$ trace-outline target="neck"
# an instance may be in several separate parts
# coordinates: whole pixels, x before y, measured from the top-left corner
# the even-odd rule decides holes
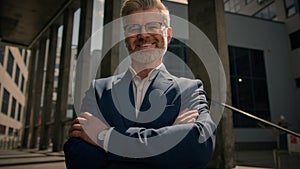
[[[133,60],[132,61],[131,65],[132,67],[137,73],[143,71],[141,70],[152,68],[152,69],[158,67],[162,62],[162,58],[160,58],[150,63],[140,63]]]

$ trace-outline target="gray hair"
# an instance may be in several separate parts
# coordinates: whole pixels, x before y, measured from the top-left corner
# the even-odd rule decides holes
[[[123,17],[132,14],[132,12],[143,9],[143,10],[148,9],[157,9],[162,13],[165,18],[164,19],[166,23],[165,23],[168,27],[170,24],[170,18],[169,11],[166,7],[161,1],[162,0],[126,0],[123,5],[121,9],[121,17]]]

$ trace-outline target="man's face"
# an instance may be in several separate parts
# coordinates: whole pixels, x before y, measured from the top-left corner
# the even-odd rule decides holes
[[[130,16],[126,18],[126,22],[124,27],[125,29],[125,40],[127,48],[130,54],[132,59],[137,62],[146,64],[162,58],[165,53],[167,49],[167,46],[171,39],[172,33],[172,29],[166,25],[163,19],[162,14],[158,9],[148,9],[135,11]]]

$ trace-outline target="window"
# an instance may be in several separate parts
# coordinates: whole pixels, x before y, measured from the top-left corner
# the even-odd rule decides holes
[[[22,110],[22,106],[19,102],[18,107],[18,111],[17,120],[20,121],[21,121]]]
[[[12,77],[14,62],[14,58],[10,50],[9,52],[7,64],[7,70],[8,74]]]
[[[23,75],[21,77],[21,83],[20,88],[23,93],[24,93],[25,85],[25,79]]]
[[[241,7],[240,0],[228,0],[224,1],[224,7],[225,11],[234,12],[232,13],[237,12],[241,9]]]
[[[5,47],[4,46],[0,46],[0,62],[3,66],[4,61]]]
[[[246,5],[249,4],[255,0],[245,0],[245,3]]]
[[[10,127],[9,126],[8,134],[9,136],[13,136],[14,132],[14,129]]]
[[[23,54],[23,49],[22,48],[18,48],[20,53],[20,56],[24,55]]]
[[[14,119],[15,118],[16,108],[16,100],[13,96],[12,100],[11,109],[10,117]]]
[[[295,79],[296,83],[296,87],[299,88],[300,88],[300,77]]]
[[[0,134],[5,135],[6,131],[6,126],[0,124]]]
[[[300,47],[300,30],[299,30],[295,32],[290,34],[289,37],[290,37],[291,49],[293,50]]]
[[[1,112],[7,115],[8,113],[8,107],[10,95],[10,94],[4,87],[4,90],[2,100],[2,105]]]
[[[298,8],[297,0],[285,0],[285,6],[286,12],[286,16],[289,17],[297,13],[299,9]]]
[[[268,97],[266,76],[265,72],[264,55],[262,50],[258,50],[238,47],[229,46],[230,66],[231,89],[232,91],[232,102],[233,106],[237,107],[254,115],[267,120],[270,119],[269,105],[269,101]],[[233,115],[234,127],[248,128],[251,127],[257,127],[256,122],[240,114],[234,113]]]
[[[24,64],[27,65],[28,52],[29,51],[25,50],[24,57]]]
[[[19,85],[19,79],[20,73],[20,69],[18,65],[16,65],[15,79],[16,80],[14,80],[17,86]]]
[[[275,20],[276,18],[276,10],[275,3],[273,3],[269,5],[268,6],[261,10],[253,16],[260,18],[271,20]]]

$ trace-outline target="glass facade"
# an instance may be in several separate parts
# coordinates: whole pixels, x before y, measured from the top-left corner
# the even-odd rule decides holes
[[[18,86],[19,84],[20,70],[19,66],[17,64],[16,66],[15,76],[15,80],[14,80],[16,85]]]
[[[10,50],[9,53],[7,63],[7,68],[6,68],[9,75],[12,77],[14,62],[14,58]]]
[[[285,0],[285,4],[286,14],[287,17],[293,16],[294,14],[298,13],[299,9],[298,8],[297,0]]]
[[[13,96],[12,100],[11,107],[10,117],[14,119],[15,118],[16,108],[16,100]]]
[[[4,61],[5,47],[4,46],[0,46],[0,62],[3,66]]]
[[[271,20],[276,20],[276,10],[275,3],[273,3],[269,5],[255,14],[254,16],[260,18]]]
[[[1,112],[7,115],[8,114],[8,110],[9,102],[10,94],[4,87],[3,91],[2,102]]]
[[[241,109],[254,115],[268,120],[270,119],[269,104],[267,84],[266,78],[264,58],[264,54],[262,50],[251,49],[231,46],[229,46],[230,68],[231,87],[232,93],[232,102],[233,106]],[[234,127],[241,128],[257,127],[256,122],[240,114],[234,113],[233,115]]]

